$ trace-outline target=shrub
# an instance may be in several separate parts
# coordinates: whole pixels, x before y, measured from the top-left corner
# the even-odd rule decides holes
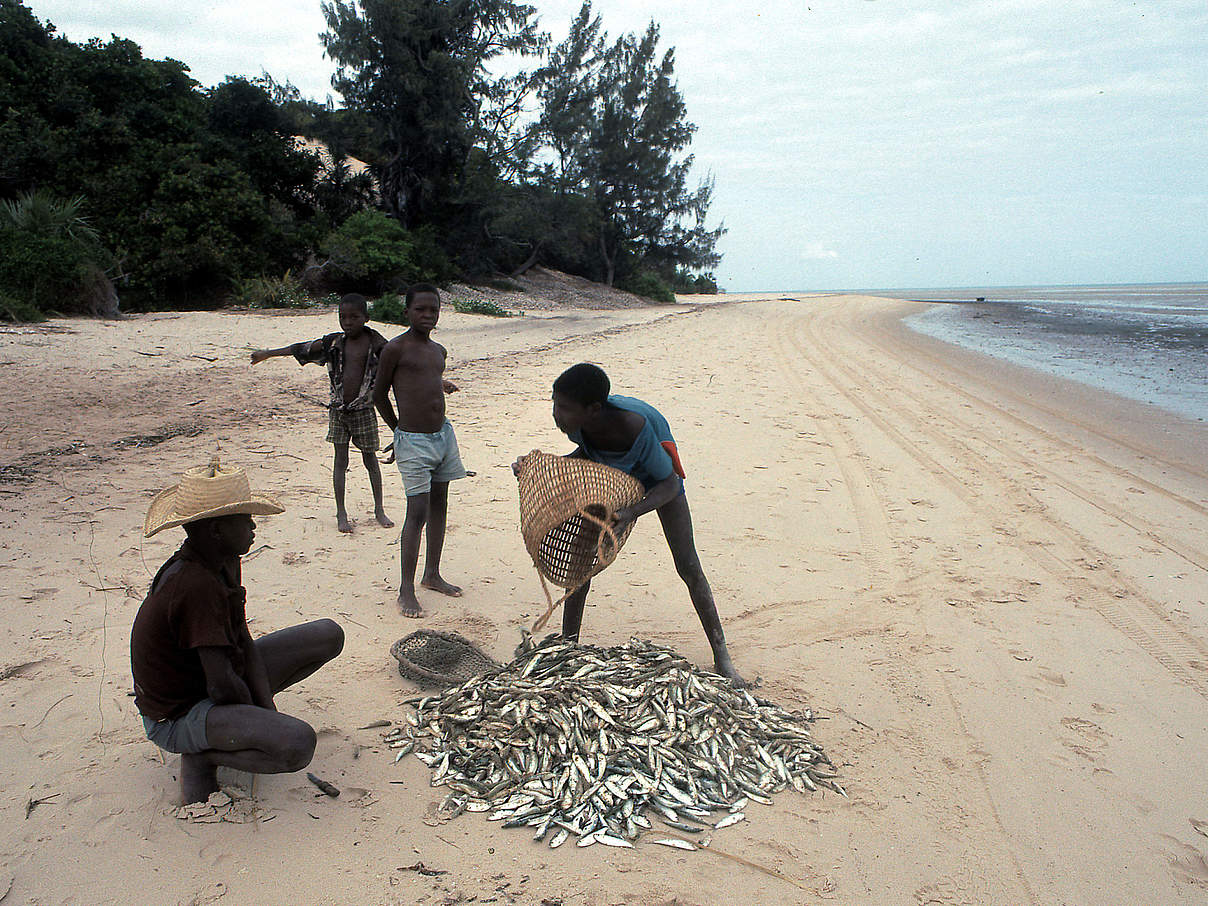
[[[327,256],[347,287],[366,290],[372,293],[394,288],[417,279],[418,275],[414,262],[414,246],[410,235],[398,222],[375,210],[364,210],[354,214],[324,238],[320,247],[323,254]]]
[[[394,293],[387,293],[372,302],[369,309],[369,320],[408,326],[409,323],[407,319],[404,297]]]
[[[673,292],[685,294],[717,294],[718,288],[715,277],[711,272],[695,275],[683,268],[676,271],[673,283]]]
[[[305,290],[299,278],[287,270],[282,277],[260,276],[239,281],[236,287],[235,299],[238,303],[254,309],[300,309],[312,307],[318,303]]]
[[[486,300],[453,300],[452,306],[455,311],[461,313],[487,315],[497,317],[513,317],[515,313],[503,308],[497,302]]]
[[[30,302],[19,299],[0,289],[0,321],[20,322],[39,322],[46,320],[46,314]]]
[[[639,271],[628,275],[617,281],[617,287],[631,293],[664,303],[675,303],[675,296],[670,286],[655,274],[649,271]]]
[[[112,258],[97,240],[95,232],[81,214],[83,198],[63,200],[42,192],[33,192],[0,204],[0,291],[4,296],[4,317],[16,320],[41,320],[47,314],[81,312],[116,315],[116,298],[104,269]]]
[[[413,272],[407,276],[407,283],[426,282],[438,285],[444,285],[455,279],[458,274],[453,264],[437,240],[437,233],[432,227],[426,226],[409,232],[412,245]]]

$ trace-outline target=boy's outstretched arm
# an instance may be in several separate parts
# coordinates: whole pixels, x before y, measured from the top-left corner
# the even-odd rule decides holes
[[[322,339],[311,341],[306,341],[289,345],[274,349],[257,349],[252,351],[250,356],[251,364],[255,365],[268,358],[275,357],[293,356],[299,359],[300,365],[312,361],[318,363],[323,362],[322,351]]]
[[[382,350],[373,389],[373,398],[376,409],[391,432],[397,429],[399,421],[389,396],[393,383],[395,371],[398,367],[399,353],[393,345],[388,343]]]
[[[256,364],[268,358],[291,355],[293,351],[293,345],[274,349],[257,349],[252,351],[250,357],[252,365]]]

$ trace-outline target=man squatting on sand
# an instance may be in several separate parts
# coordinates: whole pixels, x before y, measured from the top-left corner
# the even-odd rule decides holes
[[[338,530],[347,533],[353,531],[345,508],[345,483],[349,460],[349,440],[360,450],[371,483],[377,523],[389,528],[394,524],[384,513],[381,471],[374,454],[379,448],[378,425],[371,393],[386,339],[374,329],[367,327],[368,309],[365,297],[356,293],[343,296],[339,306],[339,322],[343,333],[332,333],[318,339],[300,342],[276,349],[257,349],[251,353],[251,363],[255,365],[266,358],[293,355],[300,365],[311,363],[327,365],[330,384],[328,441],[334,445],[333,482]]]
[[[269,496],[252,493],[243,470],[221,468],[216,457],[209,466],[187,471],[179,484],[162,491],[151,503],[144,527],[148,538],[163,529],[183,525],[188,539],[159,569],[135,618],[131,638],[131,659],[136,703],[149,739],[168,752],[181,754],[181,787],[185,803],[204,801],[218,789],[216,769],[222,765],[254,773],[294,772],[309,765],[317,739],[310,724],[276,710],[273,695],[313,673],[341,652],[345,633],[333,620],[323,619],[273,632],[253,641],[246,620],[246,592],[241,583],[240,558],[251,549],[255,525],[252,516],[281,513],[284,508]]]
[[[569,455],[586,458],[628,472],[644,486],[645,496],[633,506],[617,510],[612,520],[618,528],[653,510],[657,512],[678,574],[684,582],[713,652],[716,671],[740,686],[748,685],[732,664],[712,593],[695,548],[691,518],[683,480],[685,474],[667,421],[655,408],[638,399],[610,394],[610,380],[602,369],[586,362],[565,370],[553,383],[553,418],[557,427],[579,446]],[[578,641],[589,581],[569,596],[563,604],[562,638]],[[512,465],[518,475],[521,458]]]
[[[410,328],[387,343],[381,354],[373,395],[378,410],[387,426],[394,432],[394,453],[407,498],[407,510],[400,538],[401,577],[398,604],[405,617],[421,617],[423,612],[414,591],[421,532],[427,528],[425,568],[420,585],[456,598],[463,591],[440,576],[440,563],[447,523],[449,482],[466,476],[452,425],[446,418],[445,394],[458,391],[456,386],[443,378],[448,351],[429,337],[439,320],[440,298],[438,290],[430,284],[415,284],[407,290],[404,301]],[[397,407],[397,417],[389,396],[392,389]]]

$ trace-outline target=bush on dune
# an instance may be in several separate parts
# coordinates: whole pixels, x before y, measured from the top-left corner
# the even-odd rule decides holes
[[[114,316],[118,314],[117,297],[106,271],[113,258],[101,244],[95,231],[83,216],[84,198],[62,199],[36,190],[0,204],[0,316],[7,320],[41,320],[50,315],[80,313]]]

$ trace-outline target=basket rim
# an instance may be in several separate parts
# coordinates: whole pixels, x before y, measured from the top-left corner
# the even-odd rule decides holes
[[[479,656],[489,665],[486,669],[491,669],[500,665],[463,636],[455,632],[430,629],[419,629],[393,643],[390,648],[390,654],[397,660],[400,673],[416,679],[448,684],[464,681],[467,677],[460,677],[434,671],[415,663],[402,653],[403,646],[409,641],[416,638],[438,638],[454,644]]]

